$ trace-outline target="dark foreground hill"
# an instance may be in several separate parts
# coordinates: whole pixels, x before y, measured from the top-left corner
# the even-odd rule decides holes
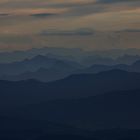
[[[26,103],[26,104],[30,103],[30,104],[35,102],[42,101],[46,101],[52,99],[58,99],[73,98],[77,98],[93,96],[99,94],[103,94],[103,93],[112,91],[117,90],[125,90],[138,89],[140,85],[140,73],[135,73],[118,70],[112,70],[110,71],[102,72],[98,74],[85,74],[73,75],[68,77],[64,79],[49,83],[44,83],[33,80],[22,81],[16,82],[4,81],[0,81],[0,98],[1,104],[3,103],[7,104],[7,101],[9,104],[13,102],[14,104],[19,103]]]
[[[76,140],[77,138],[80,139],[85,140],[91,137],[91,132],[75,128],[70,126],[49,122],[45,120],[39,121],[40,120],[28,119],[12,117],[8,116],[10,117],[2,116],[4,117],[0,117],[0,139],[3,140],[28,140],[26,139],[33,140],[55,140],[59,138],[62,139],[66,138],[67,139],[72,140],[72,139]]]
[[[46,121],[28,120],[20,118],[21,119],[17,118],[1,117],[0,118],[0,124],[1,122],[0,129],[0,139],[3,140],[55,140],[59,139],[64,140],[139,140],[140,138],[140,130],[136,129],[119,129],[121,128],[103,130],[95,131],[90,132],[79,129],[73,128],[75,127],[71,127],[64,125],[57,124],[55,123],[51,123]]]
[[[11,134],[19,135],[24,140],[23,135],[27,136],[30,135],[38,139],[38,136],[34,135],[39,133],[39,138],[40,139],[46,139],[53,138],[52,140],[57,138],[64,139],[81,139],[81,131],[79,137],[79,130],[77,137],[77,133],[73,133],[75,131],[75,128],[85,129],[91,131],[97,131],[92,136],[93,140],[131,140],[129,139],[135,140],[139,139],[140,119],[140,92],[139,88],[140,82],[140,74],[138,73],[127,72],[118,70],[114,70],[110,71],[104,72],[97,74],[88,74],[74,75],[59,81],[48,83],[44,83],[33,80],[23,81],[18,82],[0,81],[0,114],[4,116],[8,116],[8,119],[0,117],[0,126],[1,134],[6,134],[8,137],[7,132]],[[47,130],[46,132],[47,121],[56,122],[54,125],[50,124],[53,131],[49,134]],[[62,133],[55,133],[61,130],[66,130],[71,133]],[[66,124],[66,126],[56,127],[56,123],[62,124]],[[22,119],[10,119],[15,116]],[[67,130],[67,125],[74,126]],[[41,124],[37,122],[34,120],[41,120]],[[43,136],[42,131],[40,136],[40,131],[43,127]],[[49,128],[49,132],[51,131],[50,126]],[[111,131],[115,129],[115,132]],[[26,134],[22,132],[27,132]],[[17,138],[12,138],[15,140]],[[109,132],[106,130],[110,130]]]
[[[114,128],[129,129],[140,129],[140,109],[139,111],[140,105],[140,90],[134,90],[130,91],[115,91],[107,94],[99,95],[92,97],[81,99],[64,100],[52,101],[45,103],[46,102],[42,103],[38,106],[36,104],[36,110],[38,110],[40,114],[42,113],[43,118],[45,117],[52,121],[64,122],[68,124],[72,124],[79,127],[84,128],[95,130],[98,129],[110,129]],[[32,110],[32,106],[30,109],[27,111]]]
[[[16,114],[16,116],[18,116],[26,118],[33,118],[43,120],[48,120],[54,122],[71,125],[79,128],[93,130],[99,130],[104,129],[102,130],[118,128],[123,129],[140,129],[140,109],[139,111],[140,105],[140,90],[133,90],[131,91],[115,91],[113,92],[95,96],[87,98],[78,99],[62,100],[58,100],[45,102],[41,102],[37,104],[30,104],[18,107],[11,110],[10,110],[8,115]]]
[[[28,118],[32,118],[49,120],[55,122],[64,123],[84,128],[95,129],[99,129],[119,127],[130,128],[140,128],[140,110],[139,112],[140,104],[140,91],[135,89],[139,89],[140,81],[140,73],[134,73],[117,70],[113,70],[96,74],[73,75],[65,79],[50,83],[43,83],[36,81],[32,80],[16,82],[0,81],[0,108],[1,114],[11,115],[14,114]],[[61,100],[56,101],[60,98]]]

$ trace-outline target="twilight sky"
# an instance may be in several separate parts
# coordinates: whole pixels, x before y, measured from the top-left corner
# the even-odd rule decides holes
[[[9,51],[14,50],[27,49],[35,47],[41,47],[45,46],[52,47],[81,47],[87,49],[96,49],[117,48],[140,47],[140,0],[0,0],[0,51]]]

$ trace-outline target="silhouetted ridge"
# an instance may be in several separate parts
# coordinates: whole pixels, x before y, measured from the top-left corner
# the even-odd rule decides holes
[[[111,69],[113,70],[103,71],[96,74],[87,73],[83,74],[85,73],[79,74],[74,74],[68,77],[69,78],[62,79],[65,80],[70,79],[68,80],[72,79],[70,80],[74,79],[76,80],[80,79],[78,80],[86,78],[88,80],[93,78],[94,81],[95,76],[97,79],[99,75],[100,77],[104,76],[110,78],[112,75],[113,77],[111,78],[114,78],[115,75],[115,77],[118,76],[133,75],[134,73],[134,75],[138,74],[134,72],[129,72],[124,70],[116,69]]]
[[[111,69],[113,70],[105,71],[98,73],[99,74],[109,74],[107,75],[114,74],[121,74],[119,75],[127,74],[131,74],[129,72],[124,70],[118,69]],[[133,73],[132,71],[131,73]]]
[[[66,77],[71,74],[76,70],[80,69],[82,67],[81,65],[77,63],[72,61],[50,58],[46,56],[40,55],[38,55],[30,59],[26,59],[22,61],[6,64],[0,64],[0,79],[5,80],[17,81],[31,79],[36,79],[42,81],[46,81],[46,82],[50,81],[54,81]],[[45,69],[42,71],[40,71],[40,69]]]
[[[128,90],[137,89],[139,88],[140,78],[140,74],[138,73],[131,72],[127,72],[120,70],[110,70],[112,71],[107,71],[96,74],[85,74],[73,75],[63,79],[52,82],[41,82],[34,80],[27,80],[16,82],[4,81],[0,81],[0,87],[1,93],[5,94],[5,96],[9,96],[9,94],[11,98],[11,102],[15,94],[20,94],[20,98],[24,97],[23,98],[22,102],[26,102],[26,98],[31,97],[32,99],[28,102],[35,102],[38,100],[42,101],[43,100],[57,99],[72,98],[76,98],[92,96],[99,94],[101,94],[112,91],[117,90]]]
[[[65,60],[61,58],[62,59],[57,59],[55,58],[42,55],[38,55],[34,57],[29,59],[25,59],[24,61],[6,64],[0,64],[0,79],[5,80],[17,81],[31,79],[36,79],[40,81],[47,82],[59,80],[64,78],[70,75],[77,74],[97,73],[106,71],[115,70],[119,70],[133,72],[140,72],[140,64],[139,60],[134,63],[135,64],[129,65],[124,64],[110,65],[106,65],[96,64],[89,67],[85,68],[87,66],[83,66],[75,61]]]

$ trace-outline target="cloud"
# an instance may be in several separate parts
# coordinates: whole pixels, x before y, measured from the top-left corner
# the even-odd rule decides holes
[[[140,29],[124,29],[126,30],[121,30],[121,32],[127,32],[132,33],[130,32],[135,33],[136,33],[140,32]]]
[[[102,3],[114,3],[127,2],[139,2],[139,0],[97,0],[97,2]]]
[[[53,17],[58,16],[60,14],[52,13],[39,13],[35,14],[31,14],[30,16],[37,17],[35,18],[40,18]]]
[[[46,30],[42,32],[41,31],[41,35],[46,36],[71,36],[75,35],[82,36],[93,35],[94,33],[94,31],[92,29],[88,28],[80,28],[82,29],[70,30],[54,30],[56,29],[50,30]]]
[[[68,45],[71,46],[75,46],[78,44],[77,46],[86,46],[88,43],[90,46],[94,46],[93,39],[95,39],[94,42],[98,41],[98,42],[103,44],[108,41],[102,41],[107,36],[105,35],[100,39],[101,34],[97,39],[94,30],[99,32],[118,31],[127,29],[130,32],[127,34],[133,34],[132,30],[136,30],[138,32],[140,28],[140,0],[0,0],[0,19],[2,19],[0,23],[0,35],[3,42],[1,46],[8,46],[10,47],[13,43],[13,49],[19,48],[23,46],[33,46],[37,44],[39,47],[43,41],[43,46],[47,44],[51,46],[61,46],[65,43],[64,47]],[[24,35],[23,39],[17,39],[12,37],[15,35],[17,36]],[[33,38],[34,39],[28,40],[25,36]],[[10,38],[4,35],[10,35]],[[50,30],[54,28],[56,30]],[[105,43],[106,47],[108,45]],[[129,44],[126,45],[130,46]]]
[[[0,17],[6,17],[11,15],[7,13],[0,13]]]
[[[60,8],[66,7],[64,8],[76,8],[89,5],[97,3],[96,2],[96,0],[85,0],[87,1],[83,0],[72,0],[74,1],[70,0],[72,1],[69,1],[65,2],[67,1],[53,3],[47,4],[51,7]]]

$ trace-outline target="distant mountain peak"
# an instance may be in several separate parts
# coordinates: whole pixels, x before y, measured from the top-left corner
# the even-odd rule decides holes
[[[47,56],[43,55],[38,55],[36,56],[32,59],[43,60],[45,59],[48,58]]]

